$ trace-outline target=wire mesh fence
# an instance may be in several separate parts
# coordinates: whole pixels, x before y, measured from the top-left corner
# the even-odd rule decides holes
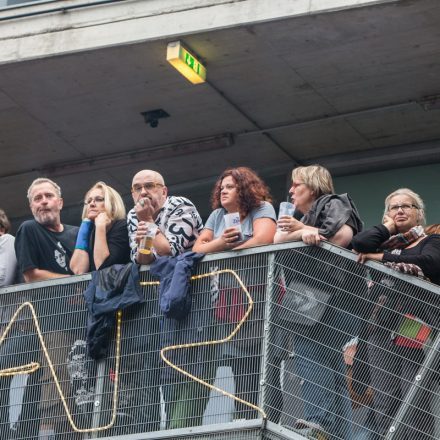
[[[267,368],[269,372],[265,401],[270,420],[291,426],[292,430],[310,438],[335,439],[371,438],[436,439],[435,423],[438,418],[433,405],[438,397],[436,372],[438,359],[437,335],[438,331],[438,287],[420,282],[390,270],[359,265],[344,252],[336,253],[320,247],[305,247],[278,252],[274,262],[274,286],[270,300],[269,339]]]
[[[138,433],[150,433],[151,438],[160,433],[173,432],[193,438],[232,438],[399,439],[436,439],[438,435],[438,288],[430,284],[377,265],[359,265],[348,251],[329,246],[313,247],[291,244],[207,257],[198,266],[191,283],[192,309],[187,317],[179,321],[162,317],[159,307],[159,286],[146,270],[140,276],[145,303],[123,313],[113,330],[106,357],[98,362],[89,358],[86,339],[87,315],[83,294],[88,284],[88,276],[1,290],[0,387],[0,439],[33,439],[53,435],[59,440],[132,436]],[[196,431],[201,427],[242,423],[259,419],[262,427],[213,432]],[[276,426],[279,430],[264,428],[263,417]]]

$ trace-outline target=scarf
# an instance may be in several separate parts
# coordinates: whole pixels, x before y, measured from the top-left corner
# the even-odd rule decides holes
[[[388,251],[394,254],[400,255],[402,250],[422,237],[426,236],[426,235],[422,226],[419,225],[412,228],[408,231],[404,233],[399,233],[392,236],[380,246],[380,250]],[[405,263],[386,262],[385,266],[389,267],[399,272],[416,276],[420,278],[428,280],[419,266],[415,264]]]

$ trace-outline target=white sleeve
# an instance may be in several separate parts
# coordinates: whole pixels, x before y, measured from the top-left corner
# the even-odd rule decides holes
[[[137,245],[135,238],[138,226],[138,220],[136,215],[134,211],[134,209],[130,210],[127,216],[127,226],[129,239],[130,249],[130,257],[133,262],[136,263]]]
[[[9,234],[5,234],[2,236],[0,236],[0,287],[6,286],[14,283],[16,276],[17,261],[14,246],[14,242],[15,240],[13,236]]]

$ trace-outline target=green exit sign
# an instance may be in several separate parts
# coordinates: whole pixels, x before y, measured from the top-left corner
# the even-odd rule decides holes
[[[171,64],[183,75],[194,84],[202,83],[206,81],[206,69],[200,61],[185,48],[181,44],[179,40],[168,44],[167,51],[167,61]]]

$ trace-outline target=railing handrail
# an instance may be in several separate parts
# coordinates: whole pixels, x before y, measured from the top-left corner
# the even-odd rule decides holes
[[[297,249],[311,246],[305,244],[301,241],[295,241],[276,244],[258,246],[246,249],[218,252],[205,255],[201,262],[208,262],[228,259],[241,258],[247,256],[280,251],[291,249]],[[28,283],[16,284],[0,288],[0,296],[4,294],[15,292],[22,292],[38,288],[61,285],[67,285],[91,280],[91,273],[87,273],[82,275],[72,275],[72,276]],[[375,261],[368,261],[365,266],[373,268],[381,272],[395,277],[397,276],[407,282],[440,295],[440,287],[430,282],[417,277],[399,272],[387,267],[380,263]],[[357,261],[357,256],[354,252],[330,243],[323,241],[319,246],[331,252],[353,261]],[[149,271],[149,266],[147,265],[141,266],[141,271]]]

